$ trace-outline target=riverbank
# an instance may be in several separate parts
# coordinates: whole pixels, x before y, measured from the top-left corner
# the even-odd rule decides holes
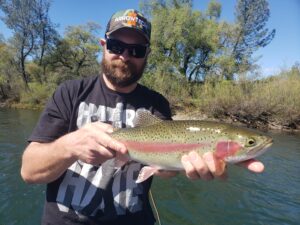
[[[141,80],[141,84],[160,93],[167,98],[170,103],[175,118],[182,117],[186,119],[208,119],[232,123],[263,130],[300,131],[300,66],[296,65],[288,70],[283,70],[278,74],[264,78],[255,78],[239,77],[235,80],[209,79],[204,82],[190,82],[186,79],[175,74],[153,73],[145,74]],[[6,95],[0,95],[0,99],[6,99],[6,102],[0,100],[0,107],[31,109],[43,109],[47,101],[52,94],[56,87],[57,83],[41,83],[34,81],[28,84],[30,91],[22,90],[22,86],[12,86],[7,90]]]
[[[259,117],[251,115],[237,115],[239,114],[234,115],[228,114],[218,118],[209,116],[200,112],[194,111],[186,112],[182,111],[178,111],[174,113],[172,118],[175,120],[207,120],[227,123],[250,128],[265,131],[271,130],[289,132],[300,132],[300,119],[291,123],[283,123],[279,120],[272,119],[271,115],[264,114],[259,116]]]
[[[221,117],[215,117],[207,115],[198,111],[194,110],[185,111],[181,109],[173,109],[173,120],[207,120],[227,123],[232,124],[239,126],[243,126],[254,129],[263,130],[261,131],[273,130],[289,132],[300,132],[300,119],[289,123],[283,123],[279,120],[275,120],[269,115],[265,113],[259,116],[250,115],[246,115],[230,114],[228,113]],[[44,107],[44,105],[36,105],[19,103],[9,102],[0,102],[0,108],[25,109],[38,110],[42,110]]]
[[[38,104],[34,105],[32,104],[22,103],[6,101],[4,102],[0,102],[0,108],[4,108],[19,109],[27,109],[38,110],[42,110],[44,107],[44,105],[40,105]]]
[[[182,115],[186,118],[195,118],[199,119],[203,118],[232,123],[240,124],[248,127],[266,130],[270,129],[275,130],[293,131],[300,130],[300,67],[296,66],[287,70],[283,70],[279,73],[273,76],[262,78],[239,77],[235,80],[208,80],[204,82],[188,82],[184,79],[174,77],[169,77],[164,74],[152,74],[148,76],[149,80],[145,80],[145,85],[159,92],[168,99],[175,115]]]

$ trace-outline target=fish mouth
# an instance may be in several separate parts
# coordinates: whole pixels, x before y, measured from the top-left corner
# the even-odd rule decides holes
[[[248,159],[257,157],[259,156],[268,150],[269,148],[273,143],[272,139],[271,141],[265,144],[262,148],[260,147],[256,147],[252,149],[250,154],[249,155],[250,158]]]
[[[259,146],[253,148],[249,150],[246,154],[238,156],[230,156],[225,159],[226,162],[234,164],[237,163],[251,159],[255,158],[261,155],[266,152],[273,143],[273,142],[272,138],[268,138],[263,147]]]

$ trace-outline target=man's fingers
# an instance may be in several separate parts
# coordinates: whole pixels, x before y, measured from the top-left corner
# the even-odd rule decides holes
[[[115,151],[102,147],[104,146],[99,145],[98,144],[97,149],[93,149],[91,150],[92,154],[96,157],[100,157],[111,158],[115,157],[116,153]]]
[[[96,126],[104,132],[108,133],[112,133],[113,131],[113,126],[109,124],[101,122],[95,122],[94,125]]]
[[[204,180],[209,180],[213,179],[211,172],[210,172],[208,167],[201,157],[195,152],[190,152],[188,155],[190,163],[193,165],[195,171],[198,175],[199,176]]]
[[[104,123],[100,122],[95,122],[93,125],[95,126],[94,135],[96,138],[97,143],[98,143],[108,149],[111,149],[119,152],[123,154],[124,154],[127,152],[126,147],[124,144],[112,138],[108,133],[114,132],[113,131],[113,127],[109,124]]]
[[[195,171],[194,167],[191,163],[188,156],[187,155],[183,155],[185,156],[182,156],[181,161],[183,166],[185,170],[185,172],[187,177],[193,180],[201,178],[200,177]]]
[[[236,164],[238,165],[248,169],[249,170],[256,173],[260,173],[264,171],[264,164],[259,161],[258,161],[254,159],[252,159]]]
[[[208,166],[209,170],[215,177],[219,177],[225,172],[225,168],[226,164],[223,160],[217,159],[212,152],[208,152],[203,155],[203,159],[207,166]]]
[[[218,159],[214,156],[212,152],[205,153],[202,158],[195,152],[190,152],[189,154],[182,157],[182,163],[186,172],[187,177],[191,179],[195,179],[200,178],[204,180],[210,180],[214,178],[215,177],[224,178],[226,177],[225,173],[224,175],[226,163],[222,160]]]
[[[114,150],[115,151],[119,152],[123,154],[125,154],[127,151],[126,146],[122,143],[112,138],[108,135],[104,135],[100,137],[99,137],[97,141],[99,144],[104,146],[105,148]]]

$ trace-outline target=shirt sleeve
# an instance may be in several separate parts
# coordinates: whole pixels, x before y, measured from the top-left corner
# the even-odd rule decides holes
[[[172,120],[172,115],[170,105],[167,99],[160,94],[158,93],[156,93],[154,99],[154,110],[153,114],[160,118],[164,120]]]
[[[55,92],[49,100],[45,108],[40,117],[38,122],[31,135],[28,139],[29,142],[35,141],[36,142],[51,142],[62,136],[68,132],[69,128],[71,112],[72,112],[72,96],[70,92],[68,83],[64,83],[59,86]]]

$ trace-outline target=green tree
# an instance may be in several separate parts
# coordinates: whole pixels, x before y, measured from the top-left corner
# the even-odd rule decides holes
[[[230,43],[232,51],[232,55],[235,59],[236,67],[234,72],[251,70],[250,69],[254,62],[252,56],[254,52],[263,47],[267,46],[273,39],[275,35],[275,28],[270,31],[266,28],[266,24],[270,16],[270,12],[267,0],[238,0],[236,8],[236,22],[234,31],[235,35],[232,43]],[[227,75],[227,79],[233,79],[233,73]]]
[[[215,0],[211,0],[209,3],[208,8],[206,12],[206,13],[209,18],[210,19],[214,19],[216,20],[220,18],[221,12],[221,4]]]
[[[275,30],[270,31],[265,27],[269,16],[269,12],[268,5],[266,0],[239,0],[237,5],[236,22],[232,24],[225,22],[219,20],[222,8],[220,3],[215,0],[210,1],[207,9],[204,13],[193,9],[192,5],[193,1],[168,0],[162,1],[148,0],[141,3],[143,12],[151,18],[153,27],[151,44],[152,48],[152,55],[149,61],[150,63],[149,70],[156,70],[165,71],[186,77],[189,82],[200,81],[204,81],[208,78],[233,80],[235,74],[244,73],[256,69],[255,60],[252,56],[255,51],[269,44],[275,34]]]
[[[99,70],[99,66],[97,60],[98,55],[100,52],[100,47],[98,37],[98,33],[100,29],[99,25],[91,22],[85,25],[75,26],[70,26],[66,28],[65,36],[59,42],[52,54],[49,56],[48,60],[56,69],[63,68],[65,69],[62,72],[68,73],[64,75],[78,76],[83,75],[87,75],[82,73],[85,68],[93,68],[96,64]]]
[[[149,61],[151,70],[163,67],[161,70],[166,70],[185,77],[190,81],[200,80],[204,80],[207,73],[211,67],[211,60],[218,48],[219,42],[219,30],[218,23],[212,19],[208,19],[206,15],[192,8],[192,1],[175,1],[176,5],[173,1],[159,2],[153,0],[152,5],[148,2],[145,9],[147,14],[151,14],[153,27],[151,44],[152,48],[152,54]],[[214,13],[212,9],[210,13]],[[218,13],[213,14],[217,15]]]
[[[0,99],[4,100],[8,98],[12,98],[14,99],[18,98],[18,94],[19,76],[16,76],[17,70],[16,66],[15,66],[13,58],[14,58],[14,53],[12,48],[4,42],[0,42]]]
[[[4,61],[3,57],[5,53],[4,49],[5,47],[5,45],[3,41],[3,37],[4,36],[0,35],[0,95],[2,99],[6,99],[7,98],[7,94],[4,89],[5,79],[5,74],[3,72],[4,65]]]
[[[53,33],[52,25],[48,16],[48,10],[50,4],[48,0],[0,0],[0,8],[3,12],[4,16],[2,19],[9,29],[13,30],[13,36],[11,40],[12,46],[15,47],[17,53],[15,58],[17,62],[15,62],[22,77],[26,89],[28,89],[29,75],[26,71],[26,61],[29,56],[34,56],[34,52],[38,52],[38,48],[40,53],[39,59],[40,57],[41,62],[47,45],[49,40],[50,33]]]
[[[34,54],[35,61],[37,61],[38,66],[41,67],[41,72],[36,74],[39,76],[37,78],[41,81],[39,82],[46,81],[46,68],[48,64],[48,63],[45,59],[44,61],[45,56],[51,53],[54,49],[56,44],[59,39],[59,35],[55,29],[55,25],[50,21],[49,15],[50,1],[39,0],[36,2],[36,6],[35,11],[37,16],[38,24],[36,25],[37,35],[37,41]]]

